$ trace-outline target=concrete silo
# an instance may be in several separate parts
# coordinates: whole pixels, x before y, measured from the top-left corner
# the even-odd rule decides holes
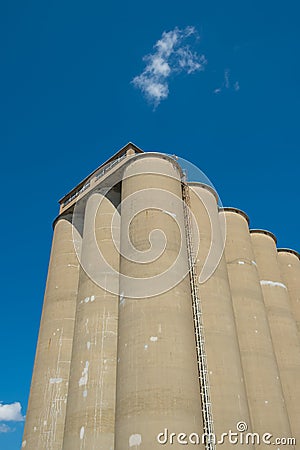
[[[272,233],[264,230],[251,230],[251,236],[254,253],[268,317],[272,339],[284,395],[285,403],[289,418],[292,434],[296,441],[300,443],[300,432],[299,428],[300,418],[300,404],[299,400],[300,396],[300,348],[295,319],[291,314],[290,301],[287,288],[282,279],[279,266],[276,245],[276,239]]]
[[[80,271],[73,347],[64,438],[63,445],[63,450],[90,449],[95,448],[113,450],[114,444],[116,373],[117,332],[118,295],[110,292],[98,284],[97,271],[101,273],[105,281],[114,277],[114,291],[118,290],[119,255],[114,246],[111,233],[112,218],[116,210],[113,204],[104,196],[99,193],[94,193],[87,200],[85,211],[81,257],[82,267]],[[105,271],[98,259],[100,250],[116,271],[115,276],[110,270]]]
[[[224,208],[223,213],[226,217],[226,229],[227,233],[225,249],[225,253],[236,324],[247,395],[253,430],[261,435],[268,432],[275,436],[287,437],[292,436],[284,399],[276,358],[273,347],[267,313],[264,301],[248,226],[249,222],[248,217],[240,210],[233,208]],[[263,448],[268,445],[261,444],[256,448]]]
[[[58,218],[55,224],[43,309],[37,346],[28,408],[23,439],[22,448],[60,450],[63,438],[71,357],[78,283],[79,265],[72,238],[73,233],[71,219],[71,214]]]
[[[195,243],[197,240],[195,226],[199,229],[199,249],[194,249],[196,256],[196,265],[197,279],[201,273],[210,250],[215,255],[210,264],[214,274],[203,283],[198,283],[198,289],[201,306],[205,344],[205,348],[211,404],[213,425],[214,432],[218,438],[230,430],[236,432],[238,423],[242,421],[248,425],[248,430],[251,431],[251,423],[240,354],[226,263],[223,253],[223,245],[222,234],[224,230],[221,230],[216,195],[209,187],[198,183],[189,183],[191,211],[195,219],[193,231]],[[228,449],[233,446],[226,438],[221,448]],[[253,448],[250,444],[248,448]]]
[[[56,220],[42,317],[22,447],[31,450],[141,450],[194,448],[231,450],[233,443],[222,433],[271,433],[275,436],[300,438],[300,341],[296,323],[300,322],[299,297],[300,262],[298,253],[285,249],[276,250],[273,234],[260,230],[249,231],[247,215],[236,208],[219,208],[216,192],[206,184],[189,182],[178,159],[158,153],[145,153],[133,144],[128,144],[73,189],[61,200],[60,215]],[[214,433],[218,442],[201,442],[203,433]],[[250,442],[248,449],[261,449]],[[247,430],[238,427],[239,422],[246,424]]]
[[[300,254],[294,250],[281,248],[282,249],[278,249],[278,260],[281,274],[283,281],[287,288],[291,302],[291,309],[292,313],[297,325],[298,333],[300,340]]]
[[[190,285],[188,274],[188,267],[181,187],[181,172],[176,162],[163,155],[144,154],[134,159],[125,170],[122,185],[121,226],[120,300],[119,312],[116,419],[116,450],[135,449],[151,450],[162,448],[162,444],[157,441],[157,436],[166,430],[170,439],[170,433],[202,433],[202,419]],[[162,274],[167,272],[179,256],[173,272],[166,280]],[[179,449],[183,446],[175,439],[170,448]],[[160,442],[164,442],[167,435],[160,435]],[[135,248],[130,247],[127,242],[129,237]],[[195,448],[189,441],[185,448]],[[129,298],[136,292],[137,298]],[[139,262],[144,255],[144,263]],[[162,230],[165,235],[156,230]],[[152,253],[148,259],[148,252]]]

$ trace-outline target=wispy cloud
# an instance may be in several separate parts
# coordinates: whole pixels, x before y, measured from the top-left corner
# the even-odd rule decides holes
[[[236,81],[233,86],[235,91],[239,91],[240,90],[240,86],[238,81]]]
[[[0,433],[6,433],[14,431],[14,429],[13,429],[7,425],[5,424],[0,424]]]
[[[229,80],[229,71],[227,68],[224,72],[224,80],[225,88],[228,89],[230,85]]]
[[[24,421],[24,417],[21,413],[21,405],[18,401],[10,404],[4,404],[0,403],[0,421],[13,421],[17,422]]]
[[[239,91],[240,89],[240,85],[238,81],[232,82],[231,79],[230,69],[225,69],[224,72],[224,78],[222,83],[222,85],[213,90],[214,94],[218,94],[222,92],[224,89],[229,90]]]
[[[156,107],[160,104],[160,102],[168,97],[169,93],[169,79],[172,74],[177,74],[183,72],[190,74],[199,71],[203,71],[207,62],[205,56],[199,54],[191,49],[190,45],[185,43],[192,37],[197,39],[197,33],[194,27],[189,26],[184,29],[176,28],[168,32],[164,32],[161,37],[154,46],[154,52],[142,58],[146,62],[146,66],[141,74],[135,77],[132,81],[135,87],[139,88],[150,102]]]

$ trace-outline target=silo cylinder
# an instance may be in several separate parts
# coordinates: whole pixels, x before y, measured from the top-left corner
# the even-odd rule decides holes
[[[223,241],[222,236],[224,231],[220,226],[216,194],[209,188],[198,183],[189,183],[191,210],[195,219],[194,230],[194,243],[197,239],[195,226],[198,230],[199,236],[199,248],[194,250],[196,254],[196,270],[198,278],[198,286],[202,312],[204,332],[206,357],[211,400],[214,432],[219,437],[230,430],[237,432],[237,424],[242,421],[246,423],[251,432],[251,424],[237,335],[225,258],[223,254]],[[232,449],[232,444],[225,438],[224,443],[219,446],[227,450]],[[202,275],[207,269],[206,280],[201,280]]]
[[[261,436],[268,431],[271,435],[287,437],[292,435],[283,395],[276,358],[274,351],[266,310],[252,246],[247,217],[242,211],[231,208],[224,208],[223,213],[226,217],[226,229],[227,233],[225,249],[225,254],[238,335],[239,344],[253,430]],[[265,448],[268,444],[261,444],[256,448]]]
[[[186,434],[197,433],[200,438],[203,430],[192,309],[181,191],[181,175],[176,163],[165,156],[146,154],[136,158],[127,166],[122,183],[121,225],[120,303],[119,308],[117,385],[116,418],[116,443],[115,450],[151,450],[164,448],[162,443],[167,444],[165,448],[181,449],[183,444],[177,441],[186,439],[180,433]],[[185,448],[195,448],[195,444],[186,441]]]
[[[293,250],[287,249],[278,249],[278,259],[281,275],[284,282],[287,287],[291,304],[291,311],[297,325],[299,340],[300,338],[300,257],[299,253]]]
[[[292,437],[296,438],[297,442],[300,442],[299,426],[300,422],[300,347],[297,332],[296,323],[291,313],[290,306],[290,302],[287,288],[282,279],[279,267],[276,245],[276,240],[272,234],[263,230],[251,230],[251,235],[255,258],[262,288],[265,303],[267,311],[271,334],[280,375],[284,396],[292,433]]]
[[[63,437],[71,356],[78,284],[79,264],[74,247],[73,240],[71,217],[61,217],[56,222],[55,226],[44,301],[31,388],[24,432],[22,448],[34,450],[61,450]]]
[[[81,256],[81,264],[74,336],[65,430],[63,450],[103,449],[112,450],[114,446],[115,401],[116,381],[117,325],[119,255],[114,246],[111,233],[112,229],[112,218],[116,211],[111,202],[103,195],[94,192],[88,199],[85,210]],[[103,266],[99,257],[101,253],[108,262],[115,272]],[[118,237],[119,230],[115,230]]]

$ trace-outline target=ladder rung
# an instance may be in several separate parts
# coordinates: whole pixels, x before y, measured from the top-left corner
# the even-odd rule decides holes
[[[205,341],[203,333],[202,315],[200,299],[198,296],[197,274],[195,261],[196,255],[193,248],[192,225],[190,214],[190,201],[189,188],[186,183],[186,179],[182,178],[182,190],[184,202],[184,215],[186,227],[186,233],[188,253],[188,263],[191,287],[192,301],[192,308],[194,319],[195,334],[198,371],[198,375],[200,387],[200,392],[202,400],[202,408],[204,419],[204,429],[207,434],[213,434],[213,420],[211,410],[210,391],[208,381],[208,374],[205,350]],[[215,444],[208,439],[205,445],[207,450],[215,450]]]

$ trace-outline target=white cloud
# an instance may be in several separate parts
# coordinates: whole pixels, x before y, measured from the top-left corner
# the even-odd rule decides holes
[[[221,86],[215,89],[214,89],[213,93],[216,94],[217,94],[221,93],[224,89],[228,90],[232,90],[232,89],[237,92],[238,91],[240,90],[240,86],[238,81],[236,81],[233,83],[231,82],[230,78],[230,71],[229,69],[225,69],[224,72],[224,78],[223,82]]]
[[[229,80],[229,69],[226,69],[224,72],[224,78],[225,84],[225,88],[228,89],[230,85]]]
[[[13,429],[11,429],[8,425],[4,424],[0,424],[0,433],[7,433],[13,431]]]
[[[239,91],[240,90],[240,86],[238,81],[237,80],[234,84],[234,89],[235,91]]]
[[[205,65],[207,62],[205,56],[192,51],[189,45],[183,45],[190,36],[196,37],[197,33],[194,27],[189,26],[184,29],[176,28],[168,32],[164,32],[161,37],[154,46],[154,53],[147,55],[143,58],[146,63],[146,66],[143,72],[132,80],[133,84],[143,92],[147,99],[157,107],[162,100],[168,97],[169,91],[168,78],[175,73],[185,72],[188,74],[198,71],[204,70]]]
[[[21,413],[21,405],[19,402],[15,402],[11,404],[4,404],[0,403],[0,421],[14,421],[18,422],[24,420],[24,416]]]
[[[199,56],[198,54],[194,52],[194,53],[187,47],[182,47],[184,48],[179,48],[177,52],[179,58],[178,61],[179,65],[182,69],[186,70],[188,74],[192,73],[199,70],[203,70],[206,63],[206,59],[204,55]]]
[[[151,61],[152,65],[153,73],[157,75],[161,75],[167,77],[170,73],[171,69],[169,65],[162,57],[158,56],[157,57],[153,57],[152,62]]]

